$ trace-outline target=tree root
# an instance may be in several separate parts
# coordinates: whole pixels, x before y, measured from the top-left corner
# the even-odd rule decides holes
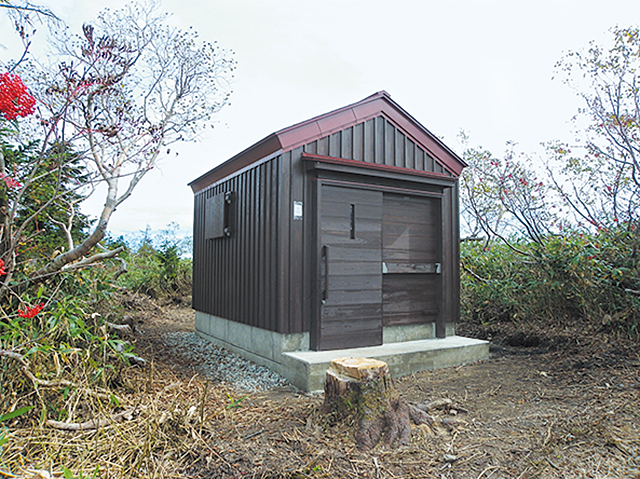
[[[386,410],[378,416],[372,419],[361,419],[355,438],[358,448],[362,450],[369,450],[376,446],[384,436],[384,446],[390,448],[409,445],[411,441],[411,424],[419,425],[426,424],[436,435],[438,431],[437,426],[443,426],[449,428],[466,424],[462,421],[449,418],[439,418],[428,414],[417,405],[412,404],[399,397],[390,401]],[[440,400],[445,401],[452,402],[449,400]]]

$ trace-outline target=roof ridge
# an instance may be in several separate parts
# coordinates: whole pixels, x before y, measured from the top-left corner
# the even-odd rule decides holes
[[[287,152],[378,116],[383,116],[437,160],[457,178],[467,164],[452,150],[391,98],[390,94],[383,89],[356,102],[313,117],[281,129],[265,137],[188,184],[197,191],[216,181],[278,152]]]

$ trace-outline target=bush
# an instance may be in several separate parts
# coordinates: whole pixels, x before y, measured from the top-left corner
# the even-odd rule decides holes
[[[622,331],[636,337],[640,317],[640,297],[636,294],[640,287],[640,235],[630,227],[613,231],[601,231],[596,234],[577,232],[547,237],[541,244],[516,239],[511,242],[512,248],[502,242],[495,241],[487,245],[479,241],[463,241],[461,248],[462,275],[461,282],[463,320],[473,323],[487,323],[501,321],[536,321],[544,324],[550,321],[562,324],[598,324],[610,331]]]
[[[191,294],[192,276],[192,259],[185,257],[190,251],[190,241],[177,238],[178,225],[172,222],[167,228],[151,238],[148,228],[145,233],[137,248],[128,248],[122,257],[126,261],[128,273],[121,276],[118,280],[118,285],[136,292],[140,292],[155,298],[181,297]]]

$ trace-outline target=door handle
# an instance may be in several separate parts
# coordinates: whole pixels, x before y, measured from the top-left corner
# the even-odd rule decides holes
[[[329,297],[329,245],[323,245],[322,250],[322,258],[324,269],[323,281],[322,300],[323,305]]]

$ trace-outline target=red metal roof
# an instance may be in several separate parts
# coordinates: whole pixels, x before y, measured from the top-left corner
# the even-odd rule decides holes
[[[393,123],[427,151],[455,177],[459,176],[466,163],[434,135],[394,101],[386,91],[380,91],[358,102],[277,131],[251,146],[188,184],[196,192],[262,159],[278,153],[289,151],[318,139],[378,116],[383,116]]]

